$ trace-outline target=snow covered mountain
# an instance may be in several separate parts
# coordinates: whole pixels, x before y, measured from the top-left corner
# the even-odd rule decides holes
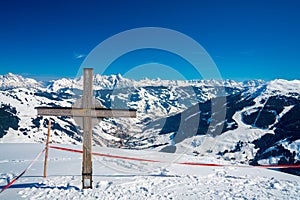
[[[231,80],[216,81],[212,80],[174,81],[145,79],[138,81],[130,80],[119,75],[105,76],[95,75],[94,82],[95,96],[105,108],[120,108],[137,109],[137,119],[116,118],[103,120],[93,130],[93,138],[95,145],[114,146],[125,148],[144,149],[150,148],[161,151],[181,153],[199,156],[210,156],[241,163],[260,164],[291,164],[300,163],[300,81],[274,80],[269,82],[259,81],[236,82]],[[61,79],[45,84],[13,74],[0,76],[0,119],[0,142],[43,142],[46,138],[48,118],[37,116],[35,106],[70,106],[82,95],[82,79]],[[72,118],[63,116],[50,118],[53,120],[51,141],[55,143],[66,143],[79,144],[82,139],[81,131]],[[223,119],[213,117],[219,114],[217,110],[212,111],[212,105],[218,105],[220,110],[226,111]],[[289,172],[300,173],[295,170]],[[217,125],[211,128],[210,124]]]
[[[25,78],[19,75],[11,74],[13,73],[9,73],[5,75],[0,75],[0,89],[2,90],[16,88],[22,87],[29,88],[35,88],[41,86],[41,83],[40,83],[33,79],[29,78]]]

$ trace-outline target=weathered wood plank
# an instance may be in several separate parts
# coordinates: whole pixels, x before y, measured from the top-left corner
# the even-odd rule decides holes
[[[84,132],[83,137],[83,150],[82,171],[82,183],[83,189],[87,189],[92,188],[92,116],[91,109],[93,105],[92,104],[92,98],[93,92],[92,88],[93,80],[93,69],[89,68],[85,68],[84,71],[84,79],[83,92],[82,103],[84,111],[83,124],[83,128]]]
[[[62,108],[58,107],[50,108],[52,107],[36,107],[38,114],[38,115],[47,116],[66,116],[83,117],[88,116],[89,112],[88,111],[89,109],[79,108],[66,107]],[[106,118],[124,117],[131,118],[135,118],[136,116],[136,110],[132,110],[120,109],[115,110],[100,108],[94,108],[96,109],[91,109],[90,116],[90,117],[103,118],[108,117]]]

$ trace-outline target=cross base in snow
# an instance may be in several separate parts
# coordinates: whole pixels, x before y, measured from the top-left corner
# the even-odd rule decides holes
[[[83,189],[87,189],[92,188],[92,138],[93,118],[97,118],[101,119],[105,117],[128,117],[132,118],[136,117],[136,110],[114,109],[94,108],[96,107],[93,102],[96,102],[93,97],[93,91],[92,87],[93,83],[93,68],[85,68],[84,73],[83,96],[81,100],[81,108],[75,107],[74,108],[68,107],[36,107],[38,115],[47,116],[67,116],[80,117],[82,118],[83,138],[83,150],[82,173],[82,185]]]

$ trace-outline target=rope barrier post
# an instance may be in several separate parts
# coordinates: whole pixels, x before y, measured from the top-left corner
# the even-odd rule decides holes
[[[48,130],[46,143],[45,154],[44,167],[44,171],[43,176],[45,179],[47,175],[47,171],[48,155],[49,146],[50,138],[51,122],[51,118],[49,118],[48,125]]]

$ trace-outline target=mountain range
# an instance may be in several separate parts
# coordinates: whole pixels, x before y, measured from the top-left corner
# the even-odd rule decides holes
[[[300,80],[287,81],[282,79],[278,79],[266,82],[261,80],[253,80],[242,82],[238,82],[231,80],[191,80],[187,81],[163,80],[157,79],[153,80],[145,79],[138,81],[127,79],[120,75],[102,76],[97,74],[94,78],[94,95],[102,107],[109,108],[137,109],[137,118],[132,119],[120,118],[104,118],[93,130],[93,141],[95,145],[133,149],[149,149],[171,153],[173,152],[198,156],[209,156],[234,162],[254,165],[275,164],[300,164]],[[69,79],[65,78],[48,82],[42,82],[9,73],[0,77],[0,142],[4,143],[23,142],[43,143],[46,138],[48,120],[52,119],[52,127],[51,142],[56,143],[80,144],[82,140],[82,132],[71,116],[47,117],[38,116],[35,108],[39,106],[60,107],[71,107],[82,94],[82,78]],[[286,170],[284,171],[300,175],[299,169]]]

